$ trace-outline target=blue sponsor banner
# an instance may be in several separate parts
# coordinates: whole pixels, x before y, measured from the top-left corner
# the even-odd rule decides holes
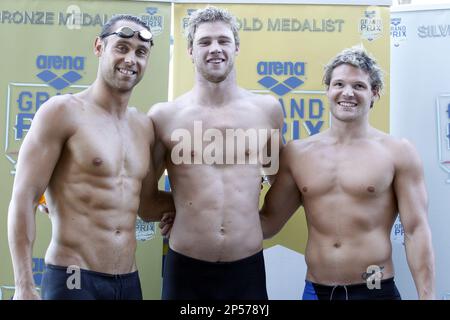
[[[303,138],[318,133],[327,127],[325,124],[329,121],[329,114],[325,112],[326,100],[325,91],[321,90],[301,90],[307,79],[307,70],[305,61],[260,61],[256,63],[256,71],[259,78],[258,84],[264,88],[263,90],[253,90],[257,92],[266,92],[275,95],[278,99],[282,108],[285,120],[282,130],[283,143],[285,143],[290,140]]]
[[[75,93],[87,87],[86,85],[79,85],[83,77],[86,63],[86,57],[80,56],[62,56],[50,54],[40,54],[35,57],[34,64],[36,78],[36,82],[12,82],[8,83],[6,107],[7,116],[5,130],[5,154],[8,160],[14,166],[10,173],[14,174],[15,170],[14,167],[17,161],[18,151],[23,140],[30,127],[35,114],[44,103],[52,96],[67,93]]]

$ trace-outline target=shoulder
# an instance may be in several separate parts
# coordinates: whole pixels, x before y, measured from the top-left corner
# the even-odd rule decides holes
[[[161,102],[155,104],[150,107],[147,113],[148,116],[152,118],[154,117],[158,117],[162,116],[174,108],[174,103],[172,102]]]
[[[253,93],[249,91],[246,90],[246,95],[248,98],[250,100],[260,108],[262,108],[264,112],[265,111],[273,113],[282,113],[281,106],[278,100],[273,96],[269,94],[261,94]]]
[[[392,141],[393,146],[393,150],[394,154],[397,164],[409,164],[417,166],[421,166],[422,162],[419,154],[415,146],[412,142],[407,139],[403,138],[398,138]]]
[[[69,94],[52,97],[40,106],[33,119],[30,131],[27,135],[28,139],[32,139],[33,136],[36,139],[67,139],[77,131],[77,114],[83,106],[82,102],[77,98]]]
[[[144,132],[151,131],[153,130],[153,126],[149,116],[146,114],[138,110],[137,108],[133,107],[129,107],[127,111],[130,120],[132,125],[134,126],[138,126],[140,130],[144,130]]]
[[[52,97],[43,104],[40,107],[36,114],[41,114],[62,113],[71,111],[70,109],[80,104],[77,98],[70,94],[66,94],[64,95],[58,95]]]
[[[167,126],[173,118],[173,114],[175,113],[176,106],[174,102],[164,102],[162,103],[158,103],[152,106],[147,113],[147,117],[151,124],[154,132],[164,131]]]
[[[284,162],[287,161],[290,163],[299,163],[305,161],[310,161],[311,157],[315,156],[322,154],[327,151],[329,147],[333,145],[332,139],[327,135],[326,131],[306,138],[299,139],[293,140],[288,141],[283,147],[281,151],[281,157]]]
[[[152,106],[147,113],[153,122],[154,126],[164,125],[175,119],[179,119],[180,114],[186,115],[192,112],[192,108],[188,108],[191,106],[191,95],[190,97],[191,92],[188,92],[172,101],[168,102],[164,102],[158,103]]]
[[[297,163],[302,162],[307,151],[306,150],[309,144],[303,140],[291,140],[286,143],[281,150],[280,157],[280,167],[284,170],[291,171],[295,167]]]
[[[289,141],[293,149],[297,150],[297,152],[307,153],[333,144],[334,140],[330,137],[327,129],[325,131],[312,135],[302,139],[293,140]]]
[[[321,141],[314,138],[309,137],[309,138],[300,139],[292,140],[288,141],[283,148],[282,152],[287,157],[293,157],[297,158],[303,154],[306,153],[311,150],[311,148],[317,145]]]
[[[257,94],[246,90],[246,95],[247,99],[251,101],[253,105],[257,108],[259,112],[266,114],[269,118],[275,122],[275,126],[277,127],[281,125],[284,119],[283,111],[280,103],[278,99],[273,96],[269,94]]]
[[[421,158],[415,146],[412,142],[405,138],[397,137],[392,136],[385,133],[377,134],[377,139],[380,144],[384,147],[391,156],[394,163],[397,168],[420,167],[422,166]]]
[[[415,147],[413,143],[407,139],[402,137],[396,137],[375,129],[373,135],[374,140],[385,147],[392,153],[396,155],[400,155],[400,153],[404,153],[408,154],[412,153],[417,152]]]
[[[255,100],[255,102],[258,102],[269,107],[275,105],[279,104],[279,101],[273,96],[269,94],[254,93],[250,91],[243,89],[244,90],[245,90],[247,96]]]
[[[33,123],[45,122],[52,127],[64,126],[66,124],[73,124],[76,116],[76,113],[81,111],[81,108],[83,108],[83,104],[78,98],[73,95],[69,94],[65,94],[52,97],[40,106],[33,119]]]
[[[161,120],[172,115],[179,109],[184,105],[187,105],[186,101],[187,99],[187,94],[186,94],[179,97],[173,101],[167,102],[163,102],[157,103],[150,107],[150,108],[147,114],[152,120],[159,119]]]

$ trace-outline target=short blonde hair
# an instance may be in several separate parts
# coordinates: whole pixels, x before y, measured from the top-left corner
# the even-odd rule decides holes
[[[203,9],[199,9],[193,12],[190,16],[188,23],[187,30],[188,48],[192,48],[195,34],[200,24],[204,23],[213,22],[223,22],[229,25],[233,33],[236,46],[239,46],[240,42],[238,31],[238,26],[236,18],[231,14],[228,10],[212,6],[208,6]]]

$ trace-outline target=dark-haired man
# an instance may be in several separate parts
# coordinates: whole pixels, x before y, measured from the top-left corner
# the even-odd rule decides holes
[[[157,220],[163,210],[173,210],[170,198],[159,195],[154,177],[150,152],[154,138],[152,124],[148,117],[127,106],[133,89],[143,76],[152,45],[152,35],[148,27],[136,16],[120,15],[113,17],[104,27],[94,46],[94,51],[99,60],[97,78],[89,88],[77,94],[53,97],[40,108],[24,141],[20,151],[8,219],[8,235],[14,271],[16,291],[14,299],[39,299],[32,276],[32,249],[35,236],[35,211],[40,197],[45,190],[52,227],[52,238],[45,257],[46,267],[42,283],[42,299],[143,299],[135,259],[135,223],[138,209],[143,218]],[[142,180],[147,180],[145,192],[140,203]]]

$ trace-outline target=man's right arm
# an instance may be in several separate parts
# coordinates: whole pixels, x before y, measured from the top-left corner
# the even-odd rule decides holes
[[[270,238],[280,231],[284,225],[295,212],[302,203],[302,197],[300,192],[298,189],[291,170],[291,159],[295,159],[292,155],[293,143],[291,142],[286,145],[281,151],[279,172],[274,183],[270,188],[265,198],[264,204],[260,212],[260,216],[264,239]]]
[[[166,150],[164,146],[154,130],[155,126],[153,122],[152,113],[152,109],[151,108],[147,116],[153,137],[151,142],[150,151],[150,157],[148,174],[142,183],[142,187],[140,199],[140,204],[138,213],[141,219],[145,221],[159,221],[163,218],[163,214],[169,212],[174,212],[175,208],[171,192],[168,192],[158,190],[158,182],[164,171],[165,167],[165,162]]]
[[[64,97],[54,98],[43,104],[35,116],[30,129],[24,140],[19,153],[12,195],[8,212],[8,238],[13,266],[16,290],[14,299],[35,299],[39,298],[35,288],[32,272],[32,251],[35,238],[35,214],[38,203],[48,184],[55,166],[58,160],[64,143],[68,136],[68,130],[65,124],[64,106],[59,105]]]

